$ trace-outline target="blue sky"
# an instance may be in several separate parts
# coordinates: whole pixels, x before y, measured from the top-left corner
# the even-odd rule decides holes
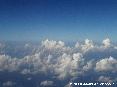
[[[8,86],[15,87],[50,87],[48,86],[55,87],[75,87],[69,85],[69,82],[78,82],[76,83],[83,82],[87,82],[102,83],[100,82],[108,83],[112,83],[113,85],[108,87],[113,87],[117,87],[117,0],[0,0],[0,87],[4,87]],[[40,44],[36,43],[35,45],[35,41],[40,42]],[[30,42],[34,40],[34,44]],[[66,43],[70,41],[72,43]],[[94,42],[100,42],[98,44]],[[10,40],[11,42],[6,43]],[[94,87],[98,87],[98,85]],[[103,87],[107,87],[109,86],[105,86]]]
[[[109,38],[112,42],[116,42],[117,32],[117,1],[115,0],[0,0],[0,41],[40,41],[48,39],[51,40],[73,41],[83,41],[86,39],[90,39],[94,41],[101,41],[104,39]]]

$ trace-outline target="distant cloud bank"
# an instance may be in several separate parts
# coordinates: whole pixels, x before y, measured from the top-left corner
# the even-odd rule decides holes
[[[70,77],[70,81],[74,81],[76,79],[80,76],[83,76],[89,73],[86,73],[91,71],[89,70],[91,70],[96,73],[103,72],[103,73],[108,71],[109,72],[113,73],[117,73],[117,58],[115,58],[111,55],[105,58],[98,59],[92,58],[94,59],[88,59],[83,56],[87,54],[90,55],[92,55],[87,53],[99,53],[99,52],[103,53],[107,52],[108,53],[113,52],[117,52],[117,46],[112,45],[109,39],[108,38],[102,41],[102,43],[104,44],[99,46],[94,44],[92,40],[85,39],[85,44],[80,44],[77,42],[74,47],[65,46],[65,43],[61,41],[57,42],[52,40],[52,41],[47,40],[41,42],[43,43],[39,46],[35,46],[28,44],[25,45],[21,48],[17,46],[18,47],[14,47],[14,51],[18,53],[19,49],[23,51],[19,52],[20,55],[26,54],[24,55],[27,55],[21,58],[13,58],[9,55],[5,54],[5,51],[8,49],[2,49],[6,46],[5,45],[0,43],[1,54],[0,57],[0,72],[9,71],[7,72],[12,72],[17,71],[21,73],[19,74],[38,74],[42,73],[46,74],[50,74],[54,75],[51,77],[54,78],[61,80],[65,80]],[[100,76],[98,80],[97,78],[97,81],[108,82],[112,82],[110,83],[117,81],[117,78],[110,80],[110,76],[106,77],[104,76]],[[44,86],[53,85],[54,83],[55,82],[51,81],[45,80],[47,81],[40,82],[40,85]],[[7,82],[3,83],[3,87],[10,86],[17,84],[10,81]],[[72,87],[67,84],[66,83],[65,87]],[[32,78],[30,77],[26,80],[31,80]]]

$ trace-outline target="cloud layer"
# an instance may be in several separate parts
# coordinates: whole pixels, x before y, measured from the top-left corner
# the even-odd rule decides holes
[[[13,58],[10,56],[6,54],[0,55],[0,72],[8,71],[9,72],[13,72],[17,71],[24,75],[27,74],[39,74],[41,73],[53,75],[52,78],[55,78],[59,80],[65,80],[69,77],[70,81],[77,79],[79,76],[83,76],[88,74],[86,73],[92,71],[96,73],[101,72],[106,72],[108,71],[112,73],[116,73],[117,71],[117,59],[111,56],[111,54],[108,58],[94,59],[96,58],[91,59],[91,58],[88,59],[83,56],[87,54],[90,55],[92,55],[89,53],[95,54],[100,52],[103,53],[107,52],[108,53],[117,52],[116,46],[115,46],[111,44],[109,39],[108,38],[102,41],[103,45],[97,46],[99,45],[94,45],[93,41],[91,40],[86,39],[85,42],[85,44],[80,44],[77,42],[74,47],[65,46],[65,43],[61,41],[57,42],[52,40],[52,41],[47,40],[41,42],[43,43],[39,46],[33,46],[29,44],[27,44],[22,47],[14,47],[15,51],[14,49],[15,53],[17,53],[19,49],[24,51],[20,51],[19,54],[25,55],[24,57],[20,58]],[[111,82],[111,80],[107,77],[100,76],[98,80],[96,81],[100,81],[104,80],[106,82]],[[48,85],[52,85],[53,83],[53,81],[47,81],[47,80],[42,82],[39,84],[44,86]],[[11,85],[15,84],[9,81],[5,83],[4,82],[3,86]],[[5,45],[0,44],[0,49],[4,48]],[[31,80],[31,77],[27,79],[27,80]],[[67,87],[68,85],[64,86]],[[23,54],[21,53],[24,52]],[[98,55],[100,55],[99,53]],[[113,81],[115,81],[114,79]]]

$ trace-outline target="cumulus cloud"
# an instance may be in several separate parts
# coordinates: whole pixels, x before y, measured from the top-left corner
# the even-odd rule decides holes
[[[15,85],[17,83],[9,81],[5,83],[3,83],[3,87],[10,87]]]
[[[95,71],[107,71],[112,70],[110,71],[115,71],[117,67],[116,68],[117,62],[117,60],[110,56],[109,58],[102,59],[96,63]]]
[[[89,61],[88,61],[86,66],[83,67],[84,72],[85,71],[89,71],[88,70],[92,69],[92,67],[94,59]]]
[[[71,56],[65,53],[60,57],[58,57],[57,62],[57,64],[55,64],[56,68],[54,70],[55,74],[59,74],[58,78],[62,80],[63,79],[64,79],[68,76],[77,76],[82,74],[81,67],[83,65],[84,61],[83,55],[80,53],[75,53]]]
[[[82,51],[85,52],[86,52],[90,50],[94,49],[94,45],[92,41],[93,40],[90,40],[86,39],[85,41],[85,45],[81,45],[82,47]]]
[[[0,71],[8,70],[11,71],[17,71],[18,69],[18,59],[16,58],[12,59],[10,56],[3,54],[5,55],[0,55]]]
[[[102,41],[102,42],[105,46],[106,47],[110,47],[111,45],[110,40],[108,38]]]
[[[54,40],[50,41],[47,39],[46,41],[42,41],[42,46],[45,46],[45,48],[52,49],[56,48],[60,48],[64,46],[64,42],[60,41],[59,41],[57,45],[56,42],[57,41],[52,41]]]
[[[53,85],[53,81],[46,81],[48,80],[41,82],[40,85],[45,86],[49,86]]]
[[[103,51],[108,49],[111,48],[115,49],[113,45],[111,44],[109,39],[108,38],[106,39],[101,42],[105,45],[100,45],[102,46],[98,47],[98,49]]]
[[[16,71],[22,71],[19,73],[24,74],[34,74],[42,72],[45,73],[49,72],[50,73],[58,74],[58,77],[57,78],[61,79],[61,80],[67,77],[68,76],[76,76],[82,74],[82,70],[81,69],[84,63],[84,59],[82,54],[80,53],[75,53],[72,55],[64,53],[63,55],[58,57],[59,58],[53,59],[51,55],[47,55],[49,56],[43,58],[43,59],[40,58],[41,54],[42,53],[37,53],[37,54],[29,56],[27,56],[21,59],[15,58],[11,58],[10,56],[6,55],[0,55],[0,70],[2,71],[7,70],[11,72]]]
[[[110,77],[100,76],[98,80],[97,81],[105,82],[108,83],[112,83],[117,81],[117,78],[116,78],[113,80],[110,79]]]
[[[24,45],[23,47],[26,52],[27,49],[27,53],[29,50],[29,54],[28,52],[27,55],[21,58],[15,58],[17,57],[12,58],[11,56],[4,54],[5,55],[0,55],[0,71],[5,71],[12,72],[17,71],[21,73],[22,74],[37,74],[42,73],[51,74],[56,78],[60,80],[64,80],[70,77],[70,80],[73,80],[78,78],[78,76],[82,75],[86,72],[92,69],[97,72],[104,71],[110,71],[108,70],[115,72],[117,71],[117,60],[112,57],[101,59],[95,63],[94,59],[89,59],[84,58],[85,53],[92,52],[102,52],[108,49],[108,50],[110,49],[116,51],[115,46],[114,46],[111,44],[109,39],[106,39],[101,42],[105,45],[101,45],[101,46],[94,45],[93,41],[91,40],[86,39],[84,44],[81,44],[77,42],[75,46],[73,47],[66,46],[68,47],[66,47],[64,42],[60,41],[57,42],[52,40],[53,41],[49,41],[48,39],[44,41],[41,42],[43,43],[39,46],[33,46],[29,44]],[[29,81],[32,78],[28,78]],[[46,84],[49,81],[45,81]]]
[[[104,52],[102,51],[112,50],[116,50],[117,48],[116,46],[112,45],[109,39],[108,38],[102,41],[102,43],[104,45],[98,46],[99,45],[94,45],[92,40],[87,39],[85,40],[85,44],[79,44],[78,41],[73,49],[73,51],[77,51],[83,53],[84,54],[91,51],[94,52],[99,51]]]

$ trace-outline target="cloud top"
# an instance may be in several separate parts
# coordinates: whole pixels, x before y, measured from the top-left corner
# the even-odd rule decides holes
[[[113,71],[117,70],[117,66],[116,68],[117,64],[117,60],[110,56],[109,58],[102,59],[98,62],[96,64],[95,71],[109,71],[109,70]]]
[[[17,83],[9,81],[5,83],[3,83],[3,87],[10,87],[15,85]]]
[[[49,86],[53,85],[53,81],[49,81],[45,80],[47,81],[42,81],[40,84],[40,85],[45,86]]]
[[[48,39],[44,41],[42,41],[42,44],[38,46],[33,46],[29,44],[27,44],[20,48],[21,47],[14,47],[15,51],[14,53],[17,53],[17,50],[21,55],[26,54],[24,57],[20,58],[15,57],[11,57],[11,56],[6,54],[0,55],[0,71],[2,72],[6,71],[10,72],[14,72],[16,71],[20,73],[21,75],[32,74],[37,74],[44,73],[42,74],[52,75],[51,79],[52,78],[54,78],[58,80],[64,80],[68,79],[71,81],[72,81],[78,78],[78,77],[87,75],[87,71],[89,73],[90,71],[96,73],[102,72],[104,73],[108,72],[112,73],[116,73],[117,71],[117,59],[113,57],[110,55],[109,57],[105,57],[97,58],[97,56],[94,56],[94,58],[87,58],[86,54],[87,55],[92,57],[92,54],[96,54],[101,55],[98,53],[104,53],[117,52],[116,46],[115,46],[111,44],[109,39],[108,38],[102,41],[102,43],[104,44],[99,46],[94,44],[92,40],[90,40],[86,39],[84,44],[81,44],[77,42],[74,47],[65,46],[65,43],[61,41],[55,42],[57,41],[49,41]],[[106,82],[111,82],[110,77],[105,77],[101,75],[97,81],[101,81],[103,80]],[[40,85],[46,86],[49,85],[53,85],[53,81],[46,80],[41,82]],[[9,81],[5,83],[4,82],[4,86],[11,85],[16,85],[10,81]],[[29,80],[33,79],[30,77],[26,79]],[[69,87],[68,83],[65,87]],[[23,51],[24,53],[22,54]]]

